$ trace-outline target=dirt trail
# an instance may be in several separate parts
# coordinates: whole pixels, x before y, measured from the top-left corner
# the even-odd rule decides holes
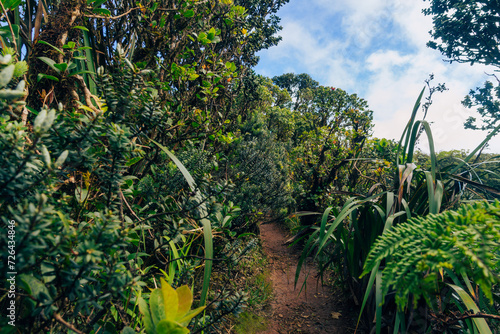
[[[342,296],[342,292],[332,291],[331,287],[321,285],[316,278],[317,272],[313,264],[306,265],[306,270],[302,270],[296,290],[294,288],[294,280],[297,263],[301,253],[297,247],[288,247],[283,244],[287,238],[286,233],[276,223],[260,225],[263,248],[269,260],[269,265],[275,298],[271,303],[271,311],[269,315],[270,323],[267,330],[258,334],[279,334],[298,333],[319,334],[354,333],[354,328],[350,303]],[[307,273],[309,275],[304,292],[298,293]]]

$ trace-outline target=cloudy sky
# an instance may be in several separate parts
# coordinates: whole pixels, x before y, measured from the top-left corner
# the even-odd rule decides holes
[[[270,77],[291,72],[298,74],[307,73],[322,85],[342,88],[367,100],[374,113],[374,136],[399,139],[418,95],[429,75],[433,73],[435,77],[433,83],[445,83],[449,90],[435,95],[426,120],[431,121],[436,150],[467,149],[472,150],[484,139],[486,132],[465,130],[462,125],[469,115],[476,115],[474,111],[463,108],[461,102],[470,89],[481,85],[487,78],[484,72],[493,73],[494,69],[481,66],[443,62],[443,57],[439,52],[426,47],[432,25],[431,18],[423,15],[420,11],[429,3],[417,0],[291,0],[278,12],[283,29],[280,33],[283,39],[279,45],[259,53],[261,59],[256,72]],[[490,152],[500,153],[500,134],[490,144]],[[426,152],[426,145],[423,141],[420,146]]]

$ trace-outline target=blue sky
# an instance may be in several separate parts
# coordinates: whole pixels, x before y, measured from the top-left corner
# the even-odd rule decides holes
[[[399,139],[415,101],[429,74],[435,74],[434,84],[445,82],[449,91],[437,95],[426,119],[433,122],[432,129],[437,150],[472,149],[482,141],[487,133],[463,129],[463,122],[471,115],[476,116],[475,112],[462,107],[461,101],[470,89],[481,85],[487,78],[484,72],[493,73],[494,69],[481,66],[443,62],[443,57],[439,52],[426,47],[432,25],[431,19],[420,12],[428,3],[421,0],[291,0],[278,12],[283,29],[279,34],[283,39],[279,45],[260,52],[260,63],[255,69],[257,73],[271,77],[285,73],[307,73],[322,85],[342,88],[350,93],[355,93],[367,100],[374,113],[374,136]],[[490,152],[500,153],[500,134],[490,144]],[[427,144],[422,141],[421,148],[426,151]]]

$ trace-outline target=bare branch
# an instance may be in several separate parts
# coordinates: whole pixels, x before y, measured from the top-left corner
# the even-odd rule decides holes
[[[84,334],[84,333],[75,328],[74,325],[71,324],[67,322],[57,313],[55,313],[54,316],[55,319],[66,327],[70,329],[78,334]]]
[[[84,96],[85,102],[89,108],[91,108],[94,112],[98,112],[100,111],[96,108],[94,106],[91,99],[92,99],[92,95],[85,82],[82,76],[78,75],[77,75],[72,76],[76,79],[79,85],[83,92]]]
[[[112,16],[94,15],[84,14],[85,17],[94,18],[99,18],[104,19],[115,20],[122,17],[127,15],[133,11],[138,9],[142,9],[139,7],[135,7],[130,9],[126,12],[117,16]]]

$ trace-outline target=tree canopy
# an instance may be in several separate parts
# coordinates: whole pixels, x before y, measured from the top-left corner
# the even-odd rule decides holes
[[[473,64],[478,63],[500,67],[500,3],[495,0],[483,0],[479,1],[467,0],[423,0],[431,2],[429,7],[423,10],[425,15],[432,16],[433,28],[430,32],[433,39],[427,45],[432,48],[440,51],[450,61]],[[474,117],[469,117],[464,124],[466,129],[493,130],[500,124],[500,86],[500,81],[493,75],[497,82],[497,87],[490,81],[486,81],[483,87],[477,87],[471,90],[462,103],[465,107],[470,108],[476,107],[481,117],[480,122]]]
[[[429,32],[434,40],[429,42],[428,46],[441,52],[451,61],[474,63],[482,63],[496,66],[500,66],[500,50],[499,46],[500,36],[500,3],[495,0],[483,0],[479,1],[473,0],[423,0],[430,2],[430,7],[423,10],[424,14],[432,16],[433,22],[433,30]]]

